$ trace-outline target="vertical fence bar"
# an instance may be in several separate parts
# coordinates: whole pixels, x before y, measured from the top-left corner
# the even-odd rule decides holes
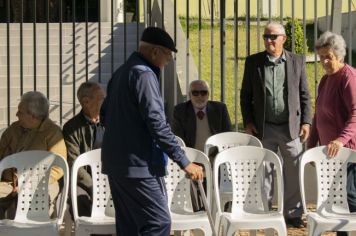
[[[115,1],[111,0],[111,22],[110,26],[111,30],[111,76],[113,75],[114,71],[114,46],[115,42],[114,37],[114,11],[113,13],[114,7],[114,2]]]
[[[235,98],[234,96],[235,102],[235,131],[238,131],[238,83],[238,0],[234,0],[234,80],[235,86],[234,91],[235,89]],[[259,25],[259,7],[257,7],[258,21],[258,25]],[[256,26],[258,27],[257,33],[258,31],[258,49],[259,47],[259,26]]]
[[[210,64],[211,72],[211,100],[214,100],[214,0],[211,0],[211,35],[211,66]]]
[[[186,100],[188,100],[189,88],[189,54],[190,56],[189,49],[189,0],[186,0],[186,35],[187,35],[186,38]]]
[[[23,5],[23,0],[21,0],[21,11],[20,28],[20,94],[22,97],[24,84],[23,75],[24,77],[23,72],[23,20],[24,16]]]
[[[49,72],[50,62],[50,58],[49,35],[49,1],[46,1],[46,86],[47,98],[50,99],[50,79]]]
[[[34,0],[33,3],[34,18],[33,21],[33,65],[34,69],[33,67],[34,85],[34,91],[38,90],[37,89],[36,77],[37,71],[36,72],[37,66],[37,61],[36,63],[37,56],[36,58],[37,50],[36,46],[37,44],[36,31],[36,26],[37,8],[36,0]]]
[[[292,13],[291,11],[292,19],[292,30],[291,28],[292,34],[292,50],[293,54],[295,51],[295,21],[294,6],[295,8],[294,0],[292,0],[291,3],[292,4],[291,7]]]
[[[317,93],[318,75],[318,67],[317,56],[317,52],[315,48],[314,51],[314,73],[315,91],[315,97],[317,97]],[[314,46],[317,40],[317,30],[318,32],[317,23],[317,0],[314,0]]]
[[[174,53],[173,56],[174,64],[173,68],[174,82],[173,86],[174,86],[173,92],[174,94],[174,105],[178,104],[177,103],[177,101],[178,91],[177,93],[178,87],[178,80],[176,68],[176,62],[177,58],[176,57],[176,53]],[[174,0],[174,14],[173,18],[174,26],[174,42],[176,48],[177,42],[177,6],[177,0]]]
[[[271,15],[271,0],[268,0],[268,14],[269,22],[273,21],[272,20]],[[248,1],[250,0],[246,0]]]
[[[7,126],[10,126],[11,121],[10,112],[11,112],[10,109],[11,104],[10,103],[11,92],[10,87],[11,89],[10,78],[11,75],[10,68],[11,70],[10,65],[11,61],[10,56],[10,13],[11,15],[10,8],[10,0],[7,0],[7,20],[6,24],[7,38]]]
[[[73,112],[73,117],[76,113],[76,0],[72,0],[72,60],[73,66],[72,64],[73,81],[72,94]]]
[[[250,0],[246,0],[246,19],[245,17],[246,21],[246,56],[250,55]]]
[[[201,0],[199,0],[198,5],[199,3],[198,14],[198,19],[199,23],[198,28],[198,78],[199,80],[202,79],[201,76],[201,69],[202,63],[201,56],[202,58],[201,51],[201,46],[202,42],[201,33],[202,27],[201,10],[201,4],[202,4]]]
[[[165,79],[164,81],[165,75],[165,70],[162,70],[161,75],[161,80],[160,78],[161,86],[161,92],[163,100],[164,103],[165,101]],[[162,6],[161,13],[162,13],[161,16],[162,16],[161,21],[161,28],[163,29],[165,28],[164,23],[164,0],[161,0],[161,8]]]
[[[60,111],[59,114],[60,126],[61,126],[63,122],[62,121],[63,108],[62,105],[63,100],[63,96],[62,79],[63,79],[62,72],[63,65],[62,64],[63,60],[62,53],[63,41],[62,36],[63,12],[62,8],[63,3],[62,1],[64,0],[59,0],[60,5],[59,9],[60,8],[59,30],[59,67],[60,65],[59,74],[59,85],[60,89],[59,98],[59,107]]]
[[[88,81],[89,77],[89,70],[88,72],[89,63],[88,56],[89,58],[88,52],[89,50],[88,45],[89,41],[88,32],[88,8],[89,8],[88,4],[88,0],[85,0],[85,80]]]
[[[164,0],[161,0],[162,11],[162,15],[161,22],[162,20],[161,24],[163,30],[164,28]]]
[[[283,1],[285,0],[280,0],[280,23],[283,24],[283,16],[284,12],[283,9],[284,11],[283,6]]]
[[[329,30],[330,29],[329,20],[329,3],[328,2],[330,1],[326,0],[326,11],[325,15],[326,19],[326,29]]]
[[[225,58],[226,60],[225,51],[225,35],[226,31],[225,26],[225,14],[226,16],[225,9],[226,11],[225,4],[225,0],[220,0],[220,58],[221,78],[221,102],[225,102]]]
[[[348,23],[349,27],[348,32],[348,39],[349,43],[348,48],[348,63],[352,66],[353,62],[352,64],[352,13],[351,4],[352,4],[351,0],[349,0],[348,3]]]
[[[148,25],[151,26],[152,24],[152,7],[151,9],[152,5],[151,0],[148,0],[148,4],[147,2],[148,8],[148,12],[147,10],[148,18]]]
[[[139,6],[139,0],[136,0],[136,25],[137,29],[136,34],[136,43],[137,47],[136,47],[138,51],[140,32],[139,28],[140,24],[140,17],[139,13],[140,15]]]
[[[102,82],[101,69],[101,1],[98,1],[98,77],[98,82],[100,83]]]
[[[260,12],[261,5],[260,7],[261,0],[257,0],[257,30],[256,28],[257,32],[257,49],[258,53],[260,50],[260,46],[261,42],[260,41],[261,37],[260,32],[260,26],[261,14],[261,10]],[[236,9],[235,10],[234,14],[237,14]],[[235,3],[236,4],[239,4],[237,3],[236,2],[235,0]],[[235,16],[233,17],[237,17],[239,16]],[[237,8],[237,6],[234,7]],[[238,38],[235,39],[238,40]]]
[[[124,62],[126,62],[127,56],[127,30],[126,13],[126,1],[123,1],[123,25],[124,29],[123,27],[124,33],[123,31],[124,45],[124,49],[123,47],[124,55]]]
[[[307,38],[306,31],[306,0],[303,0],[303,36],[304,34],[303,41],[303,53],[305,57],[306,55],[306,36]]]

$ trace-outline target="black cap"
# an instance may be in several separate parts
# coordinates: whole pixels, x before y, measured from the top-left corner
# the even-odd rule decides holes
[[[157,45],[159,45],[171,50],[172,51],[177,52],[177,50],[175,47],[173,40],[168,33],[160,28],[156,27],[149,27],[144,30],[142,35],[141,40],[142,41],[152,44]]]

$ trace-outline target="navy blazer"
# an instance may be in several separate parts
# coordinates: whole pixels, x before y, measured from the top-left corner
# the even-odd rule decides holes
[[[265,115],[266,91],[264,73],[264,66],[267,59],[267,52],[265,51],[250,56],[246,58],[245,67],[240,97],[240,104],[245,128],[248,123],[253,123],[258,131],[257,137],[262,139],[264,133]],[[291,138],[294,139],[299,136],[300,126],[304,124],[311,124],[311,102],[305,70],[305,60],[304,56],[298,55],[285,50],[284,50],[286,58],[286,72],[288,91],[289,128]]]
[[[174,109],[172,127],[173,133],[183,139],[187,147],[194,147],[196,138],[196,115],[192,104],[190,100],[189,101],[176,105]],[[231,123],[227,108],[225,104],[220,102],[212,101],[208,101],[206,109],[206,114],[208,118],[208,122],[211,134],[213,135],[218,133],[231,131]]]

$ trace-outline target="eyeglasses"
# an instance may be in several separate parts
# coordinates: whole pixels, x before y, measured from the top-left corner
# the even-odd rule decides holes
[[[199,95],[203,96],[207,96],[208,92],[207,90],[194,90],[190,92],[192,93],[191,94],[194,96],[199,96]]]
[[[269,39],[273,41],[277,39],[279,35],[280,36],[285,36],[282,34],[263,34],[263,38],[264,40],[268,40]]]

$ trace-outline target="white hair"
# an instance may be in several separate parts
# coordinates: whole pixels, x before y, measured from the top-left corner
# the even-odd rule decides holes
[[[266,23],[265,30],[267,29],[274,28],[278,28],[279,33],[285,35],[286,35],[284,26],[281,23],[272,21],[273,22],[269,22],[267,25]]]
[[[49,113],[49,102],[47,98],[41,93],[37,91],[31,91],[23,94],[21,98],[21,103],[24,104],[28,112],[35,117],[40,120],[43,120],[48,117]]]
[[[328,48],[332,49],[337,58],[342,62],[344,61],[344,58],[346,54],[346,43],[344,39],[341,35],[329,31],[325,31],[319,38],[316,42],[314,47],[318,50],[322,48]]]

